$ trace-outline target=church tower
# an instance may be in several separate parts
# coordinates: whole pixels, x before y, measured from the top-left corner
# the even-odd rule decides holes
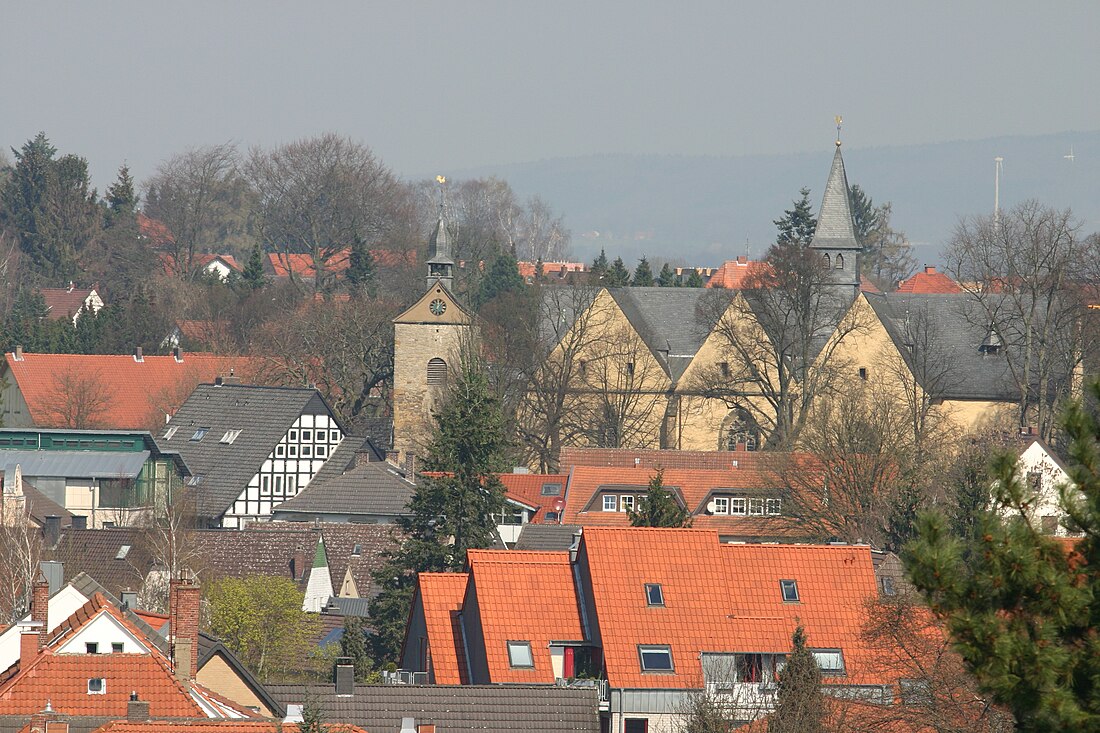
[[[822,255],[829,268],[829,282],[835,285],[838,293],[842,293],[853,299],[859,295],[861,280],[861,247],[856,238],[845,168],[841,152],[838,126],[838,135],[834,157],[825,190],[811,247]]]
[[[395,319],[393,419],[394,449],[403,460],[410,455],[424,455],[434,428],[433,412],[439,409],[446,394],[448,383],[457,364],[462,349],[473,335],[473,318],[452,293],[454,278],[454,263],[446,220],[441,202],[439,219],[428,241],[427,291],[415,304]]]

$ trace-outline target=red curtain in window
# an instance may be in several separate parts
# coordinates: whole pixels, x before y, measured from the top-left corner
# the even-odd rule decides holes
[[[575,677],[575,649],[571,647],[566,647],[564,650],[564,665],[563,674],[564,678],[570,678]]]

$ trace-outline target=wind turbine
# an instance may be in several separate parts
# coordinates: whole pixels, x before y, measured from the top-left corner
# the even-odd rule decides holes
[[[995,164],[995,195],[994,218],[994,224],[998,224],[1000,211],[999,204],[999,182],[1003,167],[1003,157],[998,156],[994,158]]]

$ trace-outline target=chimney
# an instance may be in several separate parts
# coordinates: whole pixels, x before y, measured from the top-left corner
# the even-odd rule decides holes
[[[140,363],[144,361],[143,356],[143,349],[140,345],[134,348],[134,360]]]
[[[68,733],[68,723],[59,721],[57,711],[53,710],[49,700],[47,700],[46,708],[39,712],[32,715],[29,724],[29,729],[33,731],[39,731],[42,733]]]
[[[173,357],[176,363],[182,363],[184,359],[183,360],[183,355],[182,348],[178,346],[173,348]]]
[[[71,279],[68,284],[67,291],[68,293],[72,293],[74,289],[74,283]]]
[[[131,692],[127,707],[127,711],[126,720],[133,722],[144,722],[150,719],[149,711],[150,703],[147,701],[140,701],[136,692]]]
[[[400,455],[399,451],[395,450],[390,450],[386,452],[386,461],[391,464],[395,466],[400,467]]]
[[[935,266],[928,266],[926,265],[924,269],[925,274],[935,274],[936,270]]]
[[[290,567],[291,573],[291,579],[297,581],[304,577],[306,562],[306,552],[300,547],[296,547],[291,559]]]
[[[415,480],[417,469],[417,458],[415,454],[410,453],[406,453],[405,460],[405,467],[406,477],[411,480]]]
[[[14,355],[14,361],[23,361],[23,346],[20,344],[15,346]]]
[[[83,530],[87,529],[87,516],[74,514],[72,521],[72,529],[77,530]]]
[[[45,636],[45,632],[38,625],[23,628],[20,634],[20,650],[19,659],[21,667],[25,667],[39,654],[39,649],[40,639]]]
[[[367,449],[363,448],[356,451],[354,455],[353,468],[358,468],[372,461],[373,452]]]
[[[352,696],[354,693],[355,671],[351,658],[347,657],[341,657],[336,660],[334,668],[334,674],[335,694],[339,696]]]
[[[121,591],[121,600],[122,610],[133,610],[137,608],[137,603],[138,593],[135,591],[127,589]]]
[[[44,539],[47,547],[52,548],[56,546],[60,534],[61,520],[60,516],[54,515],[49,515],[45,516]]]
[[[417,727],[417,733],[436,733],[436,726],[433,724],[419,724]]]
[[[39,579],[35,581],[32,589],[31,620],[40,625],[40,633],[37,640],[39,648],[44,647],[49,630],[48,617],[49,583],[39,573]]]
[[[737,258],[737,263],[742,265],[747,264],[748,259],[747,255],[739,255]]]
[[[199,586],[187,581],[175,579],[170,581],[169,598],[169,620],[173,644],[173,661],[177,679],[186,682],[190,681],[196,673],[198,637],[199,609],[201,590]]]

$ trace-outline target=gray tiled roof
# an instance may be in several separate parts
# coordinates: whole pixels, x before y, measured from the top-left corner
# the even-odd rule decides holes
[[[949,365],[943,377],[938,396],[949,399],[994,400],[1018,400],[1019,393],[1011,376],[1006,355],[984,355],[979,349],[989,330],[980,324],[982,319],[972,295],[965,293],[941,294],[893,293],[889,294],[864,294],[900,352],[907,360],[911,357],[906,342],[906,319],[920,311],[930,324],[932,345],[943,350]]]
[[[317,518],[321,515],[356,515],[366,518],[409,516],[408,504],[415,492],[416,484],[406,479],[399,470],[385,462],[363,462],[356,466],[355,461],[358,440],[348,438],[337,449],[304,491],[273,508],[275,517],[283,518],[292,513],[307,519]]]
[[[352,696],[336,697],[333,685],[268,685],[268,689],[281,704],[303,704],[308,696],[313,697],[325,715],[331,720],[363,727],[373,733],[398,733],[403,717],[415,718],[415,724],[434,724],[437,730],[450,732],[469,731],[539,731],[545,733],[572,731],[599,731],[598,697],[595,688],[569,688],[552,686],[510,685],[448,686],[397,685],[356,685]]]
[[[838,144],[822,199],[817,225],[811,246],[820,249],[850,249],[859,250],[860,246],[856,240],[849,196],[849,189],[841,151]]]
[[[580,525],[536,524],[524,524],[514,547],[515,550],[538,551],[563,551],[571,549],[575,535],[580,529]]]
[[[95,579],[108,593],[117,598],[123,589],[139,590],[155,562],[148,543],[144,541],[141,531],[130,528],[96,529],[86,529],[80,530],[67,528],[62,531],[55,547],[45,549],[43,559],[59,561],[63,564],[65,578],[71,578],[83,572]],[[122,548],[129,546],[128,550],[121,552]]]
[[[702,317],[704,297],[714,297],[716,291],[700,288],[625,287],[608,290],[640,336],[673,380],[679,378],[690,361],[699,350],[713,326]]]
[[[313,389],[247,386],[243,385],[199,385],[175,414],[158,439],[159,444],[178,450],[193,474],[202,478],[197,490],[200,516],[217,518],[230,507],[295,420],[302,414],[332,414],[319,393]],[[221,444],[220,439],[229,429],[242,431],[232,444]],[[200,441],[189,440],[198,427],[209,428],[207,435]],[[170,440],[163,436],[173,427],[178,429]]]

